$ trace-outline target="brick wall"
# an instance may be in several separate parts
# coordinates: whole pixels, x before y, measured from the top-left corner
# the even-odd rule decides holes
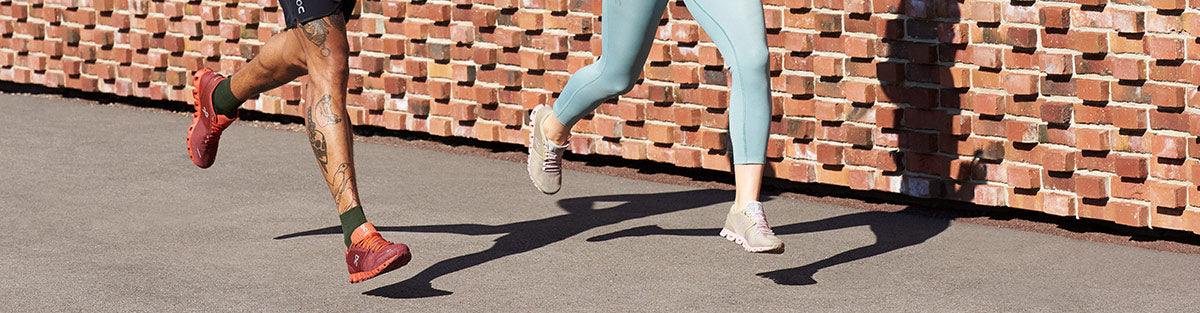
[[[767,0],[766,15],[771,56],[774,119],[768,153],[771,176],[802,182],[813,182],[1040,211],[1048,214],[1110,220],[1119,224],[1200,231],[1200,108],[1200,0],[953,1],[947,0]],[[362,1],[360,17],[349,24],[352,55],[349,105],[353,123],[493,141],[525,144],[527,111],[538,104],[552,102],[573,71],[594,61],[600,50],[600,0]],[[189,101],[189,73],[206,66],[231,74],[255,55],[265,39],[280,31],[282,15],[275,1],[50,0],[0,2],[0,80],[156,99]],[[630,94],[605,104],[577,126],[570,147],[574,153],[612,155],[728,171],[726,104],[728,78],[717,50],[679,1],[671,1],[641,82]],[[249,101],[244,108],[278,114],[298,115],[302,84],[294,82]]]

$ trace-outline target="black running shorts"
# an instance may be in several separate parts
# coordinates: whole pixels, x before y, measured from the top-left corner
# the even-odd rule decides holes
[[[357,0],[278,0],[283,11],[287,28],[293,28],[305,23],[332,15],[340,12],[346,20],[350,20],[352,12],[355,7]]]

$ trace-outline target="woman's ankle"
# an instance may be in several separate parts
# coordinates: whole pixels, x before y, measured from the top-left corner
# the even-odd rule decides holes
[[[545,139],[549,142],[559,146],[565,146],[570,135],[569,129],[562,125],[553,114],[550,117],[545,119],[541,128]]]

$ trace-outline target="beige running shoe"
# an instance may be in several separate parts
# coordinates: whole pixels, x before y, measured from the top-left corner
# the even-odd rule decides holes
[[[562,154],[566,151],[566,146],[558,146],[546,140],[541,127],[543,121],[550,116],[552,111],[550,107],[543,105],[539,105],[532,111],[529,151],[527,162],[527,171],[536,188],[546,194],[553,194],[559,191],[561,184],[561,174]]]
[[[745,210],[734,210],[728,214],[725,225],[720,234],[727,239],[741,245],[750,252],[783,253],[784,245],[782,241],[776,237],[768,225],[763,211],[761,202],[754,201],[747,204]]]

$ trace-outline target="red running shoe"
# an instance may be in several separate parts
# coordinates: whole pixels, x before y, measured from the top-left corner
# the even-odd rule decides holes
[[[201,168],[209,168],[215,160],[221,133],[235,121],[238,117],[230,118],[215,112],[212,103],[212,94],[218,83],[228,78],[206,68],[194,74],[193,79],[193,92],[195,112],[193,116],[193,123],[189,128],[187,142],[189,155],[194,164]]]
[[[367,222],[355,229],[351,236],[352,244],[346,251],[346,260],[350,276],[350,283],[357,283],[406,265],[411,259],[411,254],[407,246],[401,243],[393,243],[383,239],[375,229],[372,223]]]

